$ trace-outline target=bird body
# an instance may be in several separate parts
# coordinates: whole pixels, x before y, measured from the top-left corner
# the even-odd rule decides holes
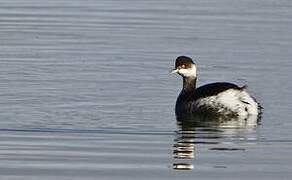
[[[244,87],[240,87],[234,84],[225,82],[218,82],[209,84],[196,88],[197,73],[196,66],[190,58],[185,56],[179,56],[176,61],[176,67],[173,73],[177,73],[183,77],[183,88],[177,99],[175,109],[176,116],[178,120],[194,119],[194,118],[203,116],[209,118],[216,118],[220,117],[229,118],[238,118],[245,119],[251,116],[259,116],[261,108],[259,104],[247,91],[245,85]]]

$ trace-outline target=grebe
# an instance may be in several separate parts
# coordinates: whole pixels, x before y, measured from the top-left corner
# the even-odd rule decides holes
[[[197,73],[197,69],[195,64],[190,57],[184,56],[179,56],[176,60],[175,64],[175,68],[171,73],[177,73],[183,77],[183,88],[177,99],[175,109],[176,116],[178,120],[188,120],[197,117],[201,117],[214,118],[218,119],[218,117],[231,118],[235,118],[246,119],[250,116],[259,116],[261,112],[261,107],[254,98],[247,93],[245,86],[241,87],[231,83],[223,82],[218,82],[209,84],[196,88]]]

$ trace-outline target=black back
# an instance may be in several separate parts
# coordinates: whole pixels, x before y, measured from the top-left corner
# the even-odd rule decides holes
[[[198,99],[216,95],[220,93],[229,89],[232,89],[241,90],[245,88],[245,86],[243,87],[239,87],[236,85],[231,83],[223,82],[217,82],[215,83],[207,84],[195,89],[194,91],[186,91],[182,90],[182,91],[179,97],[178,96],[178,101],[194,101]]]
[[[207,84],[196,89],[194,93],[194,98],[193,100],[210,96],[213,96],[218,94],[226,90],[231,89],[235,89],[240,90],[244,88],[245,87],[239,87],[236,85],[231,83],[223,82],[217,82],[215,83]]]

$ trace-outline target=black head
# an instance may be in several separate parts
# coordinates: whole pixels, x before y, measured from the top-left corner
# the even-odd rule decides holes
[[[184,88],[182,89],[187,89],[194,90],[196,85],[197,74],[197,70],[196,66],[190,57],[184,56],[178,56],[175,63],[175,69],[173,69],[171,73],[176,73],[182,76],[184,81],[183,86]]]
[[[177,69],[182,68],[187,69],[191,67],[194,63],[190,57],[184,56],[180,56],[178,57],[177,58],[175,64],[175,68]]]
[[[179,56],[176,60],[175,65],[175,69],[173,69],[171,73],[176,73],[184,77],[196,77],[196,71],[197,73],[196,66],[192,60],[192,59],[186,56]]]

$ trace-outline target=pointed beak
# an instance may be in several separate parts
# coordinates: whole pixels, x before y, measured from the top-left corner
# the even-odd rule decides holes
[[[170,73],[172,74],[177,73],[178,73],[179,70],[177,69],[172,69]]]

